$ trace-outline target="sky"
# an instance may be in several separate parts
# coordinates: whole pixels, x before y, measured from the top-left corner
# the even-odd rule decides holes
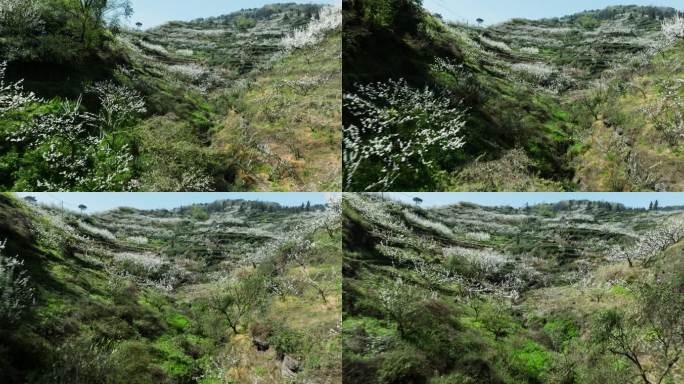
[[[575,0],[569,1],[547,0],[423,0],[423,6],[433,12],[440,13],[445,19],[457,21],[467,21],[473,25],[478,17],[485,20],[484,24],[489,25],[500,23],[515,18],[537,19],[563,16],[587,10],[600,9],[613,5],[652,5],[672,7],[684,11],[684,0]]]
[[[238,199],[276,202],[286,206],[297,206],[309,201],[313,204],[326,204],[325,193],[273,193],[269,192],[257,193],[156,193],[101,193],[79,192],[25,193],[16,193],[19,197],[32,196],[36,197],[39,203],[60,205],[63,200],[65,209],[78,211],[78,205],[83,204],[88,207],[87,212],[100,212],[120,207],[129,207],[141,209],[170,209],[196,203],[208,203],[223,199]]]
[[[281,2],[285,3],[289,2],[327,4],[340,4],[341,0],[284,0],[280,1],[266,0],[196,0],[192,1],[182,0],[131,0],[133,5],[134,13],[128,22],[129,25],[135,25],[136,22],[142,22],[145,29],[160,25],[169,21],[186,21],[206,17],[217,16],[231,13],[241,9],[254,8],[259,8],[265,5]]]
[[[412,198],[418,197],[423,200],[422,206],[429,207],[448,205],[463,202],[468,202],[486,206],[502,206],[523,207],[526,203],[530,205],[541,203],[553,203],[565,200],[588,200],[621,203],[628,207],[637,208],[645,208],[653,201],[658,200],[660,206],[684,205],[684,193],[572,193],[494,193],[412,193],[388,192],[385,196],[413,204]]]

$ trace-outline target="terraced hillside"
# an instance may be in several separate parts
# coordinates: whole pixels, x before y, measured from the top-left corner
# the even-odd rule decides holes
[[[349,1],[345,9],[345,90],[349,95],[344,112],[347,162],[345,180],[348,190],[443,190],[492,191],[577,190],[600,191],[681,190],[681,136],[679,112],[682,108],[678,61],[682,48],[681,37],[668,26],[681,21],[675,9],[660,7],[616,6],[552,19],[536,20],[517,19],[487,28],[450,22],[417,7],[382,8],[383,0]],[[424,102],[413,106],[409,97],[382,97],[381,87],[390,95],[414,94]],[[406,112],[396,122],[381,112],[390,107]],[[430,132],[428,141],[413,132]],[[434,116],[432,121],[421,120],[422,114]],[[368,17],[371,10],[384,16]],[[386,145],[372,146],[378,139]],[[419,92],[425,88],[428,96]]]
[[[92,40],[74,38],[78,31],[71,18],[76,11],[67,4],[54,5],[54,0],[18,0],[18,4],[35,12],[39,27],[18,32],[1,28],[0,75],[4,85],[0,97],[18,102],[2,106],[0,136],[3,190],[167,191],[246,190],[339,190],[341,181],[341,15],[339,7],[292,3],[272,5],[189,22],[172,22],[147,30],[122,28],[113,20],[98,19]],[[63,57],[43,47],[64,40]],[[26,16],[18,6],[1,14],[5,18]],[[91,146],[68,146],[72,137]],[[50,133],[44,134],[46,124],[52,124]]]
[[[341,293],[339,212],[334,205],[287,208],[273,203],[229,200],[168,210],[149,211],[121,208],[99,214],[85,215],[46,206],[36,206],[4,194],[0,198],[1,269],[0,381],[7,383],[185,383],[300,382],[339,383],[341,379],[339,326]]]
[[[684,364],[681,359],[684,342],[682,283],[684,220],[683,208],[628,209],[619,204],[593,201],[570,201],[519,208],[478,206],[470,203],[426,209],[393,201],[383,201],[379,195],[344,194],[344,238],[343,367],[347,380],[368,383],[678,383],[684,378]]]

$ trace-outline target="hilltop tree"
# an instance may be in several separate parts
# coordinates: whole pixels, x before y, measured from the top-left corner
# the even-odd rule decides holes
[[[141,22],[136,22],[136,27],[139,29],[141,29],[143,25],[143,23]]]
[[[37,201],[36,197],[32,196],[27,196],[23,198],[26,202],[34,204],[38,202]]]
[[[424,201],[418,197],[414,197],[413,200],[416,205],[419,205]]]
[[[87,206],[83,204],[81,204],[77,207],[81,210],[82,215],[86,209],[87,211]]]
[[[477,18],[476,21],[478,24],[478,26],[481,26],[484,21],[482,18]]]
[[[78,16],[80,27],[80,40],[87,48],[90,47],[99,35],[107,20],[113,25],[118,25],[120,17],[129,18],[133,13],[133,9],[130,0],[78,0],[76,10]]]

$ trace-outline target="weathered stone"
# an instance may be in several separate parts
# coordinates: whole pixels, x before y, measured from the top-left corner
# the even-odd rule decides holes
[[[252,342],[258,351],[267,351],[270,347],[269,342],[264,339],[260,337],[255,336],[253,337],[252,338]]]
[[[281,373],[284,378],[293,378],[300,369],[300,362],[288,355],[285,355],[284,360],[283,358],[281,369]]]

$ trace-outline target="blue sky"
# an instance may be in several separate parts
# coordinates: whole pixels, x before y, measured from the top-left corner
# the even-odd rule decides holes
[[[467,21],[473,24],[477,18],[483,18],[487,25],[503,22],[513,18],[521,18],[536,19],[552,17],[559,17],[591,9],[599,9],[614,5],[622,5],[626,4],[668,6],[684,11],[684,0],[575,0],[569,1],[545,0],[424,0],[424,7],[434,12],[442,14],[445,19],[461,21]]]
[[[273,193],[269,192],[259,193],[90,193],[86,192],[42,193],[22,193],[15,194],[21,197],[29,195],[36,197],[40,203],[60,205],[64,200],[64,207],[71,210],[78,210],[78,204],[85,204],[88,208],[87,212],[99,212],[123,206],[144,209],[159,209],[164,208],[169,209],[195,203],[207,203],[222,199],[238,199],[268,201],[276,202],[286,206],[300,205],[309,201],[313,204],[322,204],[326,202],[324,193]]]
[[[416,196],[424,200],[422,206],[437,206],[453,204],[460,202],[468,202],[486,206],[505,206],[522,207],[527,203],[531,205],[539,203],[552,203],[564,200],[585,200],[602,201],[622,203],[626,206],[635,208],[648,207],[650,201],[659,200],[659,206],[684,205],[684,193],[564,193],[406,193],[390,192],[385,195],[397,200],[401,200],[413,204],[412,199]]]
[[[185,21],[205,17],[215,16],[232,13],[232,12],[247,8],[259,8],[265,5],[276,3],[278,1],[268,0],[196,0],[192,1],[182,0],[132,0],[132,4],[134,9],[134,14],[129,21],[129,25],[134,25],[138,21],[142,22],[144,29],[160,25],[168,21],[179,20]],[[341,0],[300,0],[291,2],[326,4],[331,3],[340,4]],[[290,1],[283,0],[281,2],[285,3]]]

